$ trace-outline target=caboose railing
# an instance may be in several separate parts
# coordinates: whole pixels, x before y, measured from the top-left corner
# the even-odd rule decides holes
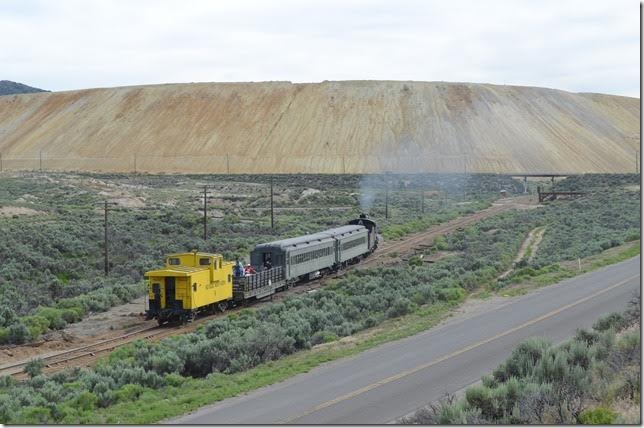
[[[271,268],[272,269],[241,277],[233,277],[233,292],[235,300],[246,299],[253,297],[261,298],[264,295],[272,294],[274,289],[283,286],[284,280],[284,271],[282,266]]]

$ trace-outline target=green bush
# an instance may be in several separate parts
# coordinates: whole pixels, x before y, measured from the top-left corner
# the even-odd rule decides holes
[[[38,358],[31,360],[25,365],[24,371],[28,374],[30,378],[33,378],[40,375],[42,372],[43,367],[44,369],[44,363],[42,359]]]
[[[410,312],[411,306],[411,301],[406,298],[397,298],[393,303],[387,311],[387,317],[390,318],[398,317],[406,314]]]
[[[88,391],[82,391],[78,396],[75,401],[74,405],[77,409],[86,411],[95,409],[98,403],[98,399],[96,395]]]
[[[436,249],[440,251],[443,251],[448,249],[447,241],[446,240],[444,236],[440,235],[434,239],[433,244]]]
[[[29,425],[36,425],[46,424],[51,421],[51,413],[50,409],[46,407],[29,407],[22,410],[20,418],[18,420],[18,424]]]
[[[477,423],[482,424],[609,424],[621,421],[616,413],[605,408],[583,409],[590,402],[610,403],[618,398],[639,402],[640,390],[640,329],[626,330],[627,325],[619,322],[620,318],[612,313],[596,323],[596,327],[604,330],[607,322],[611,326],[603,331],[593,330],[592,340],[588,340],[589,335],[583,332],[576,334],[575,338],[558,346],[554,346],[545,338],[531,338],[518,345],[507,360],[495,369],[492,376],[483,376],[482,385],[467,388],[464,399],[459,401],[445,400],[438,405],[431,405],[408,418],[404,422],[427,424]],[[639,306],[639,299],[635,299],[625,313],[629,313]],[[621,327],[621,331],[614,328],[615,323]]]
[[[338,336],[335,333],[326,331],[321,331],[314,333],[311,339],[311,345],[315,345],[323,343],[327,343],[332,342],[338,340]]]
[[[597,408],[586,410],[582,412],[579,418],[579,422],[582,424],[588,424],[605,425],[612,424],[615,419],[617,414],[611,410],[600,407]]]
[[[4,306],[0,306],[0,327],[7,327],[13,324],[18,320],[17,316],[15,312],[12,308],[2,305]]]
[[[144,390],[142,386],[135,384],[125,384],[115,392],[115,400],[119,402],[131,402],[136,400],[142,394]]]
[[[41,335],[47,331],[49,327],[49,322],[47,318],[40,316],[34,315],[36,316],[32,316],[24,317],[22,320],[26,326],[29,332],[29,339],[34,340],[38,339]]]
[[[461,288],[456,287],[452,288],[446,288],[437,290],[437,294],[439,299],[444,301],[451,302],[457,302],[462,300],[465,295],[465,291]]]
[[[63,311],[59,309],[48,307],[39,307],[36,312],[36,315],[47,319],[48,323],[48,327],[54,330],[60,330],[64,328],[67,324],[63,317]]]
[[[32,338],[31,332],[22,322],[18,322],[9,326],[8,331],[9,343],[20,344],[24,343]]]
[[[605,331],[611,328],[617,329],[621,329],[625,322],[624,318],[621,314],[617,313],[613,313],[606,315],[601,318],[593,324],[593,329],[597,331]]]

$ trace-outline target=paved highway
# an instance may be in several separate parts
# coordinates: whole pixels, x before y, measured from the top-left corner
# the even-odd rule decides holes
[[[228,399],[171,421],[184,424],[260,424],[283,423],[310,424],[372,424],[389,422],[441,397],[445,392],[454,392],[477,381],[507,358],[515,345],[529,336],[547,336],[557,343],[574,335],[576,329],[590,327],[602,314],[625,309],[629,300],[640,291],[640,258],[634,258],[503,302],[490,311],[469,317],[461,317],[423,333],[399,341],[388,343],[355,356],[330,363],[280,383],[257,390],[247,395]]]

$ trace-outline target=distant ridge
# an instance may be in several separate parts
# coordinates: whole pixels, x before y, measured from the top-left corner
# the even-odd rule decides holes
[[[46,92],[45,90],[33,87],[20,83],[7,80],[0,80],[0,96],[6,95],[31,93]]]
[[[329,81],[295,84],[288,82],[170,84],[43,93],[0,97],[0,151],[5,169],[38,169],[41,155],[43,169],[191,173],[299,173],[445,172],[464,173],[612,173],[635,172],[635,156],[639,146],[640,106],[637,98],[598,94],[576,93],[544,88],[468,83],[384,81]]]

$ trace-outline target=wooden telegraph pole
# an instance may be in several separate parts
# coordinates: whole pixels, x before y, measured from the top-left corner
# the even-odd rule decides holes
[[[207,239],[207,185],[204,185],[204,202],[203,209],[204,213],[203,220],[203,238],[205,242]]]
[[[385,173],[385,218],[387,219],[389,218],[388,201],[388,184],[389,180],[388,176],[388,173],[389,172]]]
[[[104,202],[104,275],[107,277],[109,273],[108,247],[108,205],[116,205],[116,203],[111,203],[106,200]]]
[[[271,221],[271,228],[273,231],[274,227],[274,205],[273,194],[274,196],[273,189],[273,175],[271,175],[270,178],[270,201]]]
[[[636,150],[635,155],[635,166],[636,174],[640,173],[639,172],[639,162],[638,164],[639,158],[639,151]],[[1,156],[0,158],[0,163],[1,161]],[[1,172],[1,168],[0,166],[0,170]],[[1,162],[0,164],[1,166]]]
[[[424,201],[425,193],[424,188],[421,184],[421,205],[420,209],[421,213],[421,216],[424,215]]]
[[[40,151],[39,154],[39,167],[41,173],[42,171],[42,151]]]

